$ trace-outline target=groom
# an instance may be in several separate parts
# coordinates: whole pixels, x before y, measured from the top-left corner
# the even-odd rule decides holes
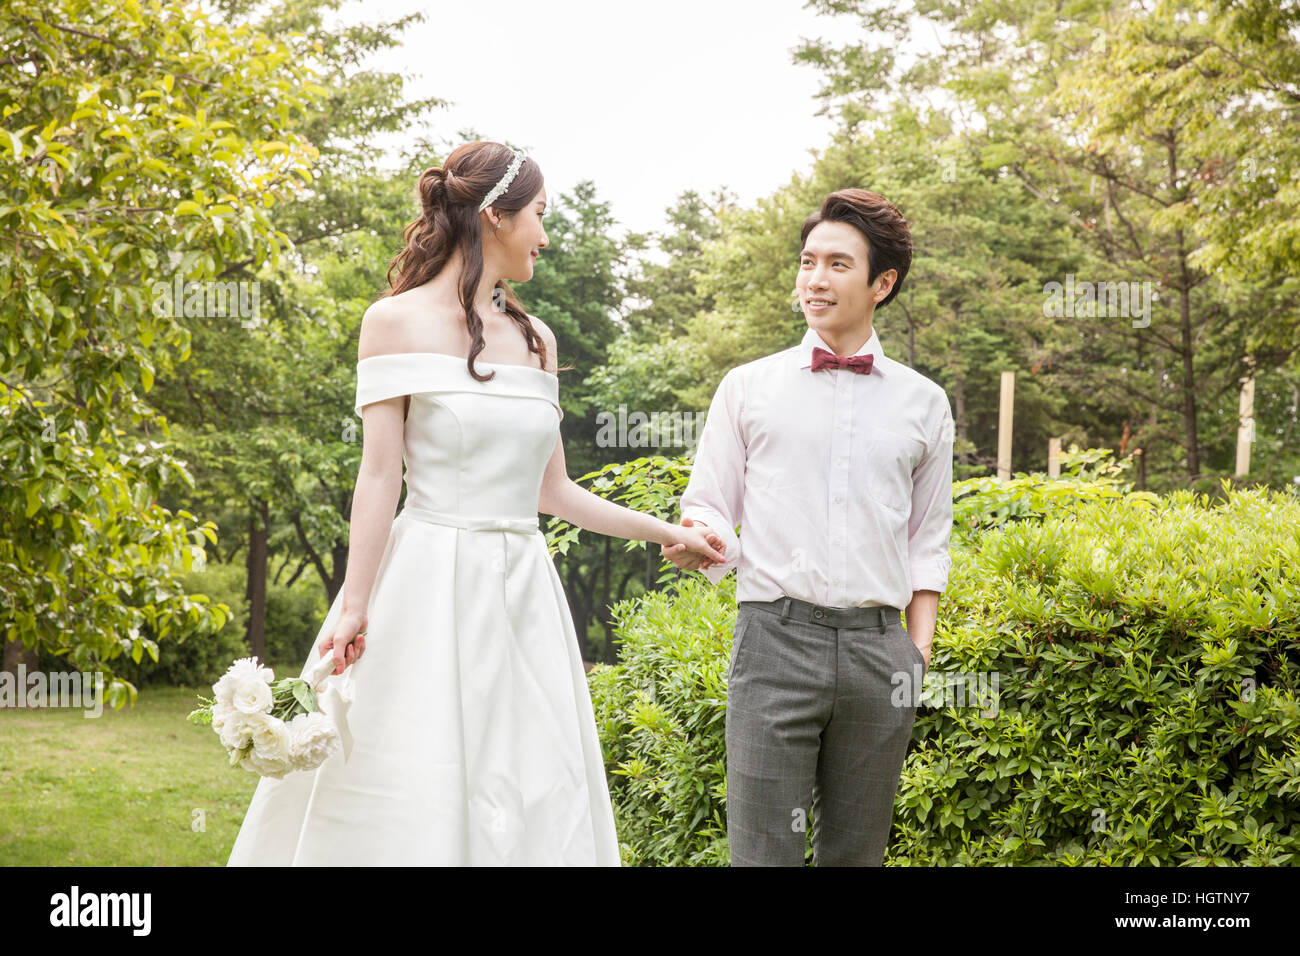
[[[681,507],[683,524],[706,525],[724,539],[726,562],[715,566],[675,545],[662,551],[679,569],[701,569],[714,584],[737,566],[738,608],[730,667],[726,721],[728,834],[733,865],[803,865],[807,824],[811,815],[815,865],[881,866],[892,818],[894,797],[912,730],[921,679],[928,669],[939,594],[947,586],[952,509],[952,417],[943,388],[883,353],[873,327],[874,313],[895,298],[910,267],[912,244],[907,222],[893,205],[873,192],[848,188],[830,195],[802,227],[797,291],[808,329],[799,345],[734,368],[724,376],[712,401]],[[743,527],[744,550],[733,528]]]

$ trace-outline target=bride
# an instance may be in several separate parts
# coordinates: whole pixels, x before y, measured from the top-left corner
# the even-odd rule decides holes
[[[405,247],[389,268],[389,291],[366,311],[361,324],[355,408],[363,421],[363,451],[352,504],[347,579],[324,621],[302,674],[329,653],[337,664],[329,682],[350,681],[352,753],[335,755],[316,770],[260,780],[227,865],[619,865],[618,845],[597,729],[574,624],[537,518],[539,511],[602,534],[686,548],[712,564],[726,560],[719,536],[614,505],[576,485],[567,475],[562,444],[555,336],[543,322],[525,312],[504,280],[528,281],[548,240],[542,221],[548,199],[535,161],[499,143],[472,141],[418,179],[422,214],[404,231]],[[406,504],[394,517],[404,479]]]

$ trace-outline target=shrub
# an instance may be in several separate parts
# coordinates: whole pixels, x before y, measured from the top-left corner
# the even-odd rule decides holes
[[[314,643],[329,610],[319,578],[313,575],[301,578],[291,587],[273,584],[268,586],[266,618],[266,651],[268,663],[277,669],[277,676],[297,676],[298,670]]]
[[[733,573],[714,588],[700,575],[685,576],[674,590],[654,591],[611,608],[622,644],[620,665],[594,667],[589,677],[598,726],[607,761],[611,794],[625,865],[728,865],[725,819],[725,687],[736,608]]]
[[[896,802],[896,837],[887,860],[920,864],[1280,864],[1291,860],[1300,838],[1300,763],[1296,685],[1300,503],[1291,495],[1226,489],[1225,501],[1180,491],[1161,499],[1102,500],[1034,523],[1020,523],[988,533],[972,548],[955,549],[951,588],[943,595],[927,690],[940,689],[941,673],[998,673],[998,712],[990,717],[973,708],[921,708]]]
[[[1300,604],[1300,501],[1292,494],[1226,488],[1223,501],[1191,493],[1099,497],[1008,522],[954,545],[950,586],[942,597],[930,671],[895,803],[894,832],[885,862],[897,865],[1128,865],[1281,864],[1292,862],[1300,839],[1300,713],[1296,698]],[[619,666],[594,669],[591,682],[626,864],[725,865],[725,682],[734,612],[734,574],[715,589],[694,575],[674,591],[652,593],[616,608],[623,658]],[[942,688],[959,675],[997,675],[996,709],[983,702],[942,701]]]
[[[1052,478],[1043,473],[1017,473],[1006,482],[993,477],[981,477],[955,482],[953,486],[954,504],[953,543],[960,545],[995,527],[1022,520],[1040,520],[1050,513],[1071,510],[1077,503],[1102,499],[1125,498],[1155,502],[1156,496],[1149,492],[1133,492],[1125,476],[1132,463],[1131,455],[1115,461],[1109,448],[1080,450],[1073,444],[1069,450],[1060,454],[1060,477]]]
[[[243,565],[208,562],[204,570],[191,572],[184,577],[184,586],[192,595],[203,595],[213,604],[225,604],[230,610],[230,617],[216,634],[193,633],[158,641],[159,660],[155,662],[146,654],[138,664],[125,655],[114,663],[118,675],[139,687],[159,684],[195,687],[209,686],[223,674],[233,660],[250,655],[247,639],[246,571]],[[272,584],[268,586],[266,618],[266,662],[279,670],[293,670],[293,677],[311,647],[327,612],[318,582],[311,578],[298,581],[292,588]],[[42,664],[59,670],[58,663]]]
[[[243,567],[208,561],[202,570],[191,571],[184,576],[184,586],[190,594],[205,597],[212,604],[225,604],[231,613],[220,630],[212,634],[180,632],[158,641],[158,661],[144,655],[138,663],[125,656],[115,667],[119,675],[139,687],[160,684],[200,687],[213,683],[225,670],[233,659],[247,655],[245,640],[247,615],[246,601],[243,596],[245,575]]]

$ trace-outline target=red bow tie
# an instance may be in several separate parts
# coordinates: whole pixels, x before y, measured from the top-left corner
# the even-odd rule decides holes
[[[833,368],[848,369],[856,373],[867,374],[872,370],[874,354],[857,355],[842,357],[819,347],[813,347],[811,371],[815,372],[824,368]]]

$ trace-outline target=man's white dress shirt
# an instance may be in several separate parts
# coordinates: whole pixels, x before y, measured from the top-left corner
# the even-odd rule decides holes
[[[890,606],[905,610],[915,590],[945,590],[951,562],[948,550],[952,518],[953,423],[947,396],[939,385],[883,354],[875,331],[857,353],[875,356],[869,375],[845,369],[810,370],[814,346],[834,352],[811,327],[799,345],[731,369],[721,380],[704,423],[689,483],[680,503],[682,515],[716,530],[726,544],[727,562],[702,571],[715,585],[733,567],[738,568],[737,601],[775,601],[784,595],[829,607]],[[740,524],[743,547],[733,529]]]

